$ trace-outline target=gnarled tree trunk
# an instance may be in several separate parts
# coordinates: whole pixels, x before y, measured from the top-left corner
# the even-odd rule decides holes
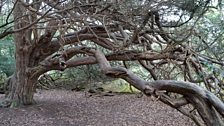
[[[36,83],[37,85],[37,80],[40,74],[35,74],[36,70],[34,71],[31,70],[36,64],[35,60],[37,59],[31,59],[33,49],[32,48],[32,44],[31,37],[32,31],[26,28],[29,24],[29,19],[28,14],[26,17],[22,14],[26,12],[26,8],[22,5],[22,3],[18,1],[15,5],[15,10],[13,11],[14,19],[17,21],[14,23],[14,27],[15,31],[17,30],[21,30],[23,32],[17,32],[14,35],[14,41],[16,48],[15,56],[16,60],[16,70],[14,74],[10,77],[9,78],[6,85],[7,87],[6,98],[2,105],[5,107],[9,106],[13,107],[23,105],[28,105],[33,103],[33,97],[35,89]]]
[[[37,83],[37,79],[31,78],[30,78],[26,75],[22,74],[18,75],[19,74],[14,74],[8,79],[7,84],[5,95],[6,95],[5,98],[4,104],[2,104],[4,108],[5,107],[9,107],[7,106],[14,107],[15,107],[23,105],[29,105],[34,103],[33,96],[35,91],[35,87]]]
[[[21,105],[28,105],[33,103],[33,97],[38,78],[39,76],[37,75],[36,77],[35,72],[31,73],[30,70],[30,62],[33,62],[33,59],[30,59],[30,49],[29,49],[26,44],[29,43],[23,39],[26,37],[24,36],[21,37],[21,33],[17,33],[15,36],[16,52],[16,69],[15,73],[11,76],[9,78],[6,85],[7,86],[6,99],[5,106],[9,106],[13,107]]]

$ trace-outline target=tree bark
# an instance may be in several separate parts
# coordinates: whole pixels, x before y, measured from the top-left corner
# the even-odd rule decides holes
[[[28,29],[24,29],[23,32],[19,32],[14,34],[14,41],[16,49],[15,55],[16,61],[16,70],[14,74],[10,77],[9,78],[6,85],[8,90],[8,92],[6,92],[6,97],[4,102],[3,103],[5,104],[0,104],[4,107],[14,107],[22,105],[29,105],[33,103],[34,102],[33,97],[35,89],[35,87],[37,83],[38,75],[40,74],[36,74],[35,71],[31,72],[31,68],[35,66],[34,62],[32,62],[36,59],[31,59],[30,57],[33,50],[32,48],[31,35],[31,31]],[[14,13],[13,13],[15,21],[14,27],[15,31],[17,29],[23,28],[29,24],[29,17],[22,14],[26,12],[26,9],[19,0],[18,2],[17,0],[15,7]]]
[[[146,81],[140,78],[130,71],[124,68],[120,67],[111,67],[105,56],[99,51],[90,51],[95,54],[95,57],[100,67],[100,68],[105,75],[112,77],[121,78],[125,80],[133,86],[143,92],[148,96],[153,96],[157,97],[158,100],[160,100],[165,103],[178,110],[180,110],[181,106],[191,103],[197,111],[204,122],[206,126],[223,126],[224,124],[222,119],[224,114],[224,105],[222,101],[215,96],[215,95],[208,91],[203,89],[197,85],[193,84],[193,83],[177,81],[169,80],[159,80],[151,82]],[[183,99],[176,104],[171,100],[170,100],[169,96],[164,94],[165,92],[169,92],[176,93],[183,95]]]
[[[5,100],[3,105],[2,103],[2,107],[16,107],[25,105],[29,105],[34,103],[33,97],[35,90],[36,85],[37,83],[37,79],[30,78],[27,76],[23,74],[16,76],[16,74],[14,74],[8,79],[7,84],[7,85],[5,93]]]

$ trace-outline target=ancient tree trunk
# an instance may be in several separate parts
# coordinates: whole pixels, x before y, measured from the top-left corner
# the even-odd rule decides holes
[[[52,54],[60,48],[60,44],[55,41],[56,45],[52,44],[54,46],[49,47],[52,39],[57,30],[56,26],[58,22],[53,20],[49,22],[47,26],[43,35],[39,35],[37,31],[37,26],[35,25],[38,21],[42,19],[43,17],[38,18],[36,14],[37,13],[33,13],[25,6],[23,1],[19,1],[15,0],[13,14],[15,22],[14,23],[14,39],[16,50],[15,54],[16,62],[16,70],[14,74],[8,79],[7,86],[6,100],[2,106],[13,106],[11,107],[22,105],[28,105],[33,103],[33,97],[38,78],[42,74],[48,71],[54,69],[47,66],[43,67],[40,62],[44,60],[47,57]],[[41,2],[37,2],[34,7],[37,11],[41,6]],[[64,68],[64,62],[63,58],[60,58],[61,63],[56,63],[56,66],[59,64]],[[47,60],[47,61],[43,62],[49,65],[55,64]],[[54,59],[50,57],[49,60]]]
[[[30,51],[28,45],[27,46],[28,41],[25,40],[25,36],[22,36],[22,38],[20,33],[16,33],[18,34],[15,34],[16,55],[16,70],[14,74],[10,77],[9,78],[7,83],[8,87],[8,91],[6,94],[6,102],[5,106],[9,106],[13,107],[21,105],[28,105],[33,103],[33,97],[35,89],[35,86],[37,82],[38,76],[34,76],[34,74],[30,72],[30,62],[32,62],[32,59],[29,59],[30,53]]]
[[[29,105],[33,103],[34,103],[33,97],[35,89],[35,86],[37,81],[36,79],[32,79],[28,77],[28,76],[24,74],[18,75],[18,71],[17,74],[14,74],[8,79],[7,84],[5,95],[6,95],[5,98],[4,104],[1,105],[4,107],[8,107],[8,106],[12,107],[16,107],[22,105]]]
[[[29,58],[32,51],[31,32],[30,30],[25,28],[29,23],[29,17],[22,14],[26,12],[26,11],[24,7],[21,3],[22,2],[17,2],[15,6],[14,15],[14,19],[16,20],[14,24],[14,28],[15,30],[22,29],[21,32],[16,32],[14,35],[14,40],[16,47],[16,55],[15,53],[16,61],[16,70],[14,74],[9,78],[7,83],[8,87],[8,91],[6,94],[6,99],[3,105],[4,106],[10,106],[12,107],[22,105],[28,105],[33,103],[33,95],[35,90],[35,86],[37,82],[38,76],[33,76],[36,74],[31,73],[30,70],[33,66],[35,64],[32,64],[34,59]]]

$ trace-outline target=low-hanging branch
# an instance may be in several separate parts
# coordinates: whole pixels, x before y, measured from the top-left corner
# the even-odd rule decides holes
[[[177,93],[183,95],[189,103],[191,103],[197,110],[199,114],[207,126],[208,125],[223,125],[223,121],[219,118],[224,117],[224,103],[212,93],[202,88],[195,84],[188,82],[169,80],[158,80],[150,82],[144,80],[135,75],[133,72],[122,67],[111,67],[108,61],[104,55],[104,54],[99,51],[91,50],[92,53],[94,53],[96,60],[99,65],[102,72],[108,76],[112,77],[121,78],[125,80],[133,86],[143,92],[147,95],[150,96],[152,95],[158,97],[161,101],[165,101],[158,95],[164,95],[160,93],[161,91]],[[218,112],[221,116],[221,117],[216,113]]]

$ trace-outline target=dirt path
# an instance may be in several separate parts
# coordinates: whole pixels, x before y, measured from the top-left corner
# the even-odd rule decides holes
[[[185,117],[175,110],[159,102],[150,101],[152,100],[147,97],[137,98],[136,95],[122,95],[97,97],[97,96],[88,97],[82,92],[76,92],[70,91],[58,90],[44,91],[38,91],[38,92],[35,96],[37,103],[36,105],[30,106],[23,108],[16,108],[12,109],[6,108],[0,108],[0,126],[191,126],[194,124],[189,119]]]

